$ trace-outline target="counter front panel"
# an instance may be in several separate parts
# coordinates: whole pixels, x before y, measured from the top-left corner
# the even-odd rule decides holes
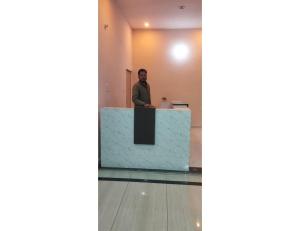
[[[126,108],[101,108],[101,163],[103,167],[127,168],[150,169],[170,170],[189,171],[189,158],[191,118],[191,113],[190,109],[156,109],[155,136],[155,145],[150,145],[134,144],[134,109]]]

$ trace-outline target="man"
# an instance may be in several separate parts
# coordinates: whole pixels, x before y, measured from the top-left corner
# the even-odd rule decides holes
[[[133,86],[132,95],[132,100],[135,106],[138,106],[151,107],[150,86],[147,82],[147,70],[143,69],[141,69],[138,71],[138,75],[139,81]]]

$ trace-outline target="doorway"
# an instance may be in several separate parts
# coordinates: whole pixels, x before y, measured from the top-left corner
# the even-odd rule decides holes
[[[126,69],[126,106],[127,108],[131,108],[131,75],[132,71],[128,69]]]

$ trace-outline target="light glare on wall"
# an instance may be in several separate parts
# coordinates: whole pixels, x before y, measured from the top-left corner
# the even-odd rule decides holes
[[[147,22],[145,22],[144,25],[147,29],[149,27],[149,23]]]
[[[189,50],[187,45],[183,43],[178,43],[180,44],[176,44],[172,49],[172,55],[176,60],[181,61],[185,60],[188,56],[189,54]]]

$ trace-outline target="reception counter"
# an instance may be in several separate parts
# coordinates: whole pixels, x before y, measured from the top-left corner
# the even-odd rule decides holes
[[[189,169],[190,138],[191,118],[191,113],[190,109],[156,109],[155,116],[155,145],[134,144],[134,108],[101,108],[101,163],[102,167],[126,168],[149,169],[188,171]]]

